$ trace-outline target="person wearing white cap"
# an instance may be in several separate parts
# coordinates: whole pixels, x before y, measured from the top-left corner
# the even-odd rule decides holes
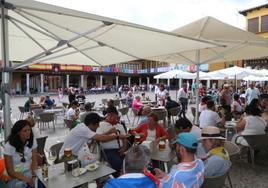
[[[205,160],[205,171],[204,176],[207,177],[218,177],[224,175],[230,169],[231,165],[228,152],[225,150],[224,146],[225,138],[220,135],[220,131],[218,127],[207,126],[202,129],[202,133],[200,139],[203,145],[203,146],[207,153],[207,156]]]

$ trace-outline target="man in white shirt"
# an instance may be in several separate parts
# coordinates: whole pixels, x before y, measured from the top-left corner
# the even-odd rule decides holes
[[[109,163],[116,172],[114,176],[118,177],[120,174],[121,169],[124,158],[124,152],[126,151],[127,147],[127,140],[126,138],[121,140],[119,139],[115,139],[108,141],[102,142],[101,144],[103,148],[104,152]],[[126,133],[124,128],[123,125],[118,122],[119,119],[117,110],[113,108],[109,108],[108,107],[106,116],[104,121],[100,123],[100,125],[96,132],[99,134],[103,134],[110,130],[111,129],[116,129],[117,135],[126,136]]]
[[[157,103],[157,95],[159,91],[159,89],[158,84],[155,84],[154,88],[155,100]]]
[[[257,99],[261,98],[260,97],[260,93],[259,89],[254,86],[254,83],[252,83],[248,86],[250,87],[246,90],[245,96],[247,101],[248,106],[252,100],[256,98]]]
[[[199,122],[200,120],[200,128],[204,128],[206,126],[217,126],[220,122],[220,124],[224,125],[225,121],[225,119],[224,114],[220,114],[222,115],[222,119],[215,111],[215,106],[214,101],[209,100],[208,102],[207,100],[207,109],[206,109],[201,112]]]
[[[65,139],[64,143],[60,151],[60,156],[63,156],[64,150],[65,148],[69,148],[72,150],[72,154],[76,156],[78,156],[79,151],[88,145],[85,144],[89,143],[90,140],[94,139],[98,141],[109,141],[117,138],[121,139],[121,137],[120,136],[116,134],[116,129],[114,128],[102,134],[97,134],[96,131],[99,126],[99,122],[101,121],[101,117],[96,113],[92,112],[85,117],[85,122],[79,124],[69,132]]]
[[[180,118],[182,114],[185,119],[186,117],[186,115],[185,114],[187,109],[188,101],[188,94],[187,85],[185,82],[182,87],[178,92],[178,98],[181,104],[181,110],[179,116]]]
[[[79,116],[77,115],[76,110],[78,107],[79,106],[78,101],[75,100],[70,104],[71,106],[66,113],[66,119],[70,120],[74,120],[78,119]]]

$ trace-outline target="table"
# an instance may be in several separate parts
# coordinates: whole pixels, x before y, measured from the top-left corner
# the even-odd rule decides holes
[[[156,107],[151,107],[151,110],[165,110],[167,109],[163,106],[160,106]]]
[[[172,150],[169,144],[169,142],[166,142],[166,145],[165,150],[161,151],[159,150],[158,146],[159,145],[154,142],[151,142],[149,146],[151,153],[151,158],[152,160],[156,160],[164,163],[164,169],[167,174],[168,172],[168,170],[167,163],[171,161],[176,155],[175,151]]]
[[[74,187],[79,186],[86,183],[91,182],[102,177],[109,175],[115,172],[113,169],[103,164],[99,164],[99,168],[93,171],[89,171],[84,174],[79,176],[78,178],[74,178],[71,173],[71,171],[69,172],[64,173],[64,163],[60,163],[52,166],[49,166],[49,179],[46,181],[44,181],[42,175],[42,170],[38,168],[35,172],[37,176],[46,187],[47,188],[61,188],[59,187],[66,188],[70,188]],[[54,167],[57,169],[52,169]]]
[[[64,111],[64,110],[65,109],[61,108],[52,109],[54,108],[50,109],[47,109],[43,112],[53,113],[58,114]]]

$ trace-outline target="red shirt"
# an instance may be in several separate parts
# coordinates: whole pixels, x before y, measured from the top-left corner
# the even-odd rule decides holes
[[[140,142],[142,142],[146,140],[148,133],[149,125],[147,121],[146,123],[144,123],[140,125],[136,128],[131,130],[131,133],[143,133],[144,136],[141,137],[139,141]],[[155,140],[156,139],[160,137],[165,137],[167,140],[169,137],[169,135],[165,129],[159,124],[158,123],[155,127],[156,132],[156,136]]]

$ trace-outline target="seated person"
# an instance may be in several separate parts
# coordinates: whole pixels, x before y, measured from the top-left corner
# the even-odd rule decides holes
[[[215,127],[207,126],[202,129],[202,135],[201,139],[200,139],[207,153],[207,156],[204,162],[205,164],[205,171],[204,176],[207,177],[216,177],[224,175],[230,169],[231,165],[228,152],[225,150],[224,146],[225,138],[221,136],[220,137],[220,132],[219,128]]]
[[[64,143],[60,151],[60,152],[59,156],[63,156],[64,150],[65,148],[69,148],[72,150],[72,154],[76,156],[78,156],[79,152],[83,149],[87,147],[87,143],[89,143],[93,139],[97,141],[108,141],[113,140],[117,138],[121,139],[121,136],[116,134],[116,132],[117,132],[115,128],[111,129],[103,134],[97,134],[96,131],[99,126],[100,120],[101,122],[101,117],[96,113],[92,112],[85,117],[85,119],[84,123],[81,123],[70,131],[66,137],[64,141]]]
[[[177,120],[175,124],[175,129],[176,135],[177,135],[183,132],[189,132],[195,135],[197,139],[200,139],[201,137],[201,129],[195,125],[194,125],[186,118],[181,118]],[[196,156],[205,156],[206,154],[206,153],[201,143],[198,143],[197,151],[196,152]]]
[[[108,181],[104,186],[104,188],[121,188],[125,187],[130,188],[158,188],[157,184],[159,184],[159,180],[156,179],[153,175],[148,172],[147,167],[150,162],[150,153],[149,149],[145,146],[141,145],[137,145],[130,148],[126,154],[124,161],[123,170],[123,175],[115,179],[109,179]]]
[[[226,100],[225,98],[221,98],[220,101],[220,106],[218,107],[218,111],[221,118],[222,113],[223,115],[224,113],[225,121],[231,121],[232,117],[231,108],[231,106],[226,104]]]
[[[204,98],[203,96],[199,105],[199,113],[200,113],[207,108],[207,104],[208,98],[206,95]]]
[[[108,109],[106,114],[105,119],[102,123],[101,121],[99,128],[97,129],[97,133],[100,134],[104,134],[112,129],[116,129],[116,133],[118,137],[121,136],[125,137],[124,139],[120,139],[116,138],[112,140],[104,142],[101,143],[103,149],[107,159],[112,168],[116,170],[116,173],[113,175],[117,177],[120,175],[120,171],[122,167],[124,157],[124,153],[127,149],[127,145],[126,132],[122,124],[120,124],[118,120],[119,120],[118,112],[112,109]]]
[[[107,109],[109,108],[109,109],[113,108],[116,112],[117,110],[114,104],[114,100],[110,99],[107,103],[107,107],[105,107],[103,111],[103,115],[104,117],[107,113]]]
[[[142,109],[141,114],[138,125],[142,124],[148,121],[148,116],[151,112],[151,107],[149,106],[144,106]]]
[[[85,111],[80,113],[79,112],[79,116],[80,122],[82,122],[83,123],[85,119],[86,115],[92,112],[91,105],[91,103],[87,102],[84,106]]]
[[[261,116],[262,116],[262,117],[266,122],[267,127],[268,125],[268,98],[263,98],[262,101],[262,106],[264,109],[264,110]]]
[[[138,113],[140,111],[143,105],[140,101],[140,96],[136,96],[135,99],[132,104],[132,109],[136,110]]]
[[[76,96],[76,100],[77,100],[79,104],[84,105],[86,100],[86,99],[85,95],[83,91],[82,90],[79,94],[79,95]]]
[[[39,105],[41,107],[44,109],[46,108],[46,104],[45,103],[46,97],[44,96],[40,96]]]
[[[27,101],[25,102],[24,107],[27,112],[31,111],[30,110],[30,105],[36,104],[33,99],[33,97],[29,97]]]
[[[6,170],[8,174],[12,179],[7,183],[7,187],[14,188],[21,188],[34,187],[35,181],[36,176],[34,172],[37,168],[37,163],[36,159],[37,153],[37,144],[32,132],[28,120],[18,120],[14,125],[11,130],[11,134],[9,135],[3,151],[5,162]]]
[[[238,94],[234,94],[234,100],[232,104],[232,112],[235,114],[243,114],[244,110],[243,109],[242,102],[241,104],[240,98]]]
[[[266,122],[261,116],[261,112],[259,108],[247,106],[245,111],[247,115],[240,119],[241,120],[237,123],[236,127],[238,134],[233,137],[233,141],[234,141],[239,144],[246,146],[248,146],[248,144],[246,140],[242,137],[238,136],[239,134],[244,135],[258,135],[265,134]]]
[[[53,106],[55,102],[54,99],[52,101],[49,96],[46,96],[45,103],[46,107],[49,108]]]
[[[141,95],[141,101],[145,101],[149,100],[149,97],[146,97],[145,92],[142,92]]]
[[[170,123],[171,116],[169,110],[169,109],[174,108],[180,106],[176,101],[170,99],[172,98],[169,96],[167,96],[165,107],[167,109],[168,115],[168,120]]]
[[[66,113],[66,119],[74,121],[73,122],[71,128],[71,129],[75,127],[76,125],[80,123],[79,118],[78,120],[79,116],[77,112],[77,110],[79,106],[78,102],[75,99],[70,105],[70,107]]]
[[[131,91],[128,91],[126,97],[126,102],[129,108],[133,107],[132,106],[133,100],[133,95]]]
[[[214,101],[210,100],[208,101],[207,102],[207,109],[203,110],[200,115],[200,128],[204,128],[206,126],[217,126],[219,124],[224,125],[225,123],[225,119],[224,114],[221,114],[222,117],[220,119],[220,116],[215,111],[215,106]],[[221,111],[220,113],[222,113]]]
[[[195,159],[195,155],[198,141],[196,137],[191,133],[180,133],[177,138],[175,142],[175,148],[176,152],[180,155],[181,159],[180,163],[174,166],[171,170],[169,174],[164,173],[164,172],[159,169],[155,169],[156,175],[156,177],[160,178],[160,187],[163,188],[179,187],[192,188],[196,187],[196,188],[200,187],[203,183],[204,177],[203,179],[204,171],[204,165],[201,159]]]
[[[131,130],[130,131],[131,134],[136,135],[140,135],[140,140],[137,142],[150,141],[154,141],[158,142],[162,139],[169,139],[169,136],[166,130],[159,124],[158,123],[158,118],[156,114],[154,113],[150,113],[148,117],[149,117],[149,120],[146,122]]]

